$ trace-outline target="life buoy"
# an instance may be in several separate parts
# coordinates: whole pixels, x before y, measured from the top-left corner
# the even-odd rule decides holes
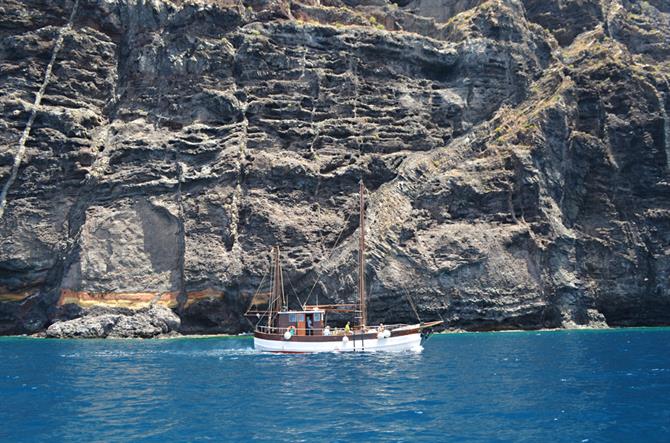
[[[293,335],[295,335],[296,331],[296,328],[292,325],[290,326],[289,326],[287,330],[284,334],[285,341],[286,340],[290,340]]]
[[[346,336],[345,335],[342,339],[342,343],[346,345],[349,341],[349,338]]]
[[[389,338],[391,335],[391,331],[387,330],[386,330],[384,331],[383,332],[384,338]]]

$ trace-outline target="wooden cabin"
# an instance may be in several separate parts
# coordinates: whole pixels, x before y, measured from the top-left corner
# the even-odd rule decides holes
[[[275,327],[278,328],[280,333],[284,333],[291,326],[295,327],[296,331],[295,335],[301,336],[308,335],[323,335],[323,329],[325,325],[325,311],[317,310],[310,310],[308,311],[282,311],[278,312],[275,323]],[[310,323],[311,319],[311,329],[307,327]]]

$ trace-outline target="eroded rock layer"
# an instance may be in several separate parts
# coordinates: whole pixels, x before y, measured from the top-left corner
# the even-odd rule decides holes
[[[409,292],[422,319],[443,318],[448,326],[471,329],[566,327],[594,324],[649,325],[670,323],[670,5],[667,1],[403,0],[256,1],[4,0],[0,6],[0,334],[31,333],[104,306],[107,323],[90,326],[110,333],[119,320],[113,310],[170,308],[179,315],[181,332],[240,332],[251,327],[242,315],[267,271],[271,245],[282,245],[287,293],[312,302],[350,302],[356,300],[357,184],[362,177],[368,189],[368,249],[369,315],[372,321],[412,321]]]

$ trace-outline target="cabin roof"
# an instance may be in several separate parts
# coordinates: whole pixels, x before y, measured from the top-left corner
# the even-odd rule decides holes
[[[309,310],[299,311],[292,310],[288,311],[281,311],[278,313],[279,315],[288,314],[306,314],[321,313],[325,313],[325,311],[323,310]]]

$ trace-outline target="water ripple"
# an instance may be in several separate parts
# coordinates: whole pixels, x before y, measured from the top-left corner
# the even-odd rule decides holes
[[[434,337],[422,353],[277,355],[255,352],[250,339],[219,339],[84,341],[61,341],[0,339],[0,441],[211,441],[431,441],[505,441],[536,442],[666,441],[670,431],[670,351],[670,329],[601,333],[578,332],[510,334],[464,334]]]

